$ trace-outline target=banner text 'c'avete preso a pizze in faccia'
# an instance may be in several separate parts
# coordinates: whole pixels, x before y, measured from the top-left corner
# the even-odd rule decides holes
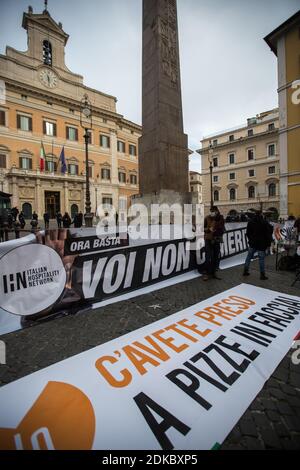
[[[101,449],[139,449],[150,450],[171,449],[190,450],[215,448],[217,443],[221,444],[291,347],[293,339],[300,330],[300,298],[246,284],[242,284],[144,327],[34,373],[0,388],[0,449]]]

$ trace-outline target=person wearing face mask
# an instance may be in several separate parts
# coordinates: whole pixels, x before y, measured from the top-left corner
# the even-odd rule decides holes
[[[204,274],[203,278],[204,282],[210,278],[221,279],[216,275],[216,271],[220,254],[220,246],[225,228],[224,218],[220,213],[217,206],[213,206],[211,210],[209,215],[205,217],[204,224],[205,255],[206,274]]]

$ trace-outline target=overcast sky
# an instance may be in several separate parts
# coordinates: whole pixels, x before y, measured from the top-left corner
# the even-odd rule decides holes
[[[300,9],[300,0],[177,0],[178,9],[184,125],[189,138],[189,147],[193,150],[200,148],[200,141],[203,136],[242,124],[250,117],[277,106],[277,59],[262,38]],[[84,84],[117,97],[117,111],[136,123],[141,124],[141,70],[142,38],[142,0],[48,0],[48,9],[54,20],[63,22],[63,28],[70,36],[66,49],[66,64],[72,71],[84,75]],[[27,11],[29,4],[33,5],[34,13],[40,13],[44,7],[44,0],[0,0],[0,53],[5,53],[5,46],[9,45],[23,51],[27,49],[26,34],[21,25],[23,11]],[[200,171],[200,157],[194,153],[190,161],[190,169]]]

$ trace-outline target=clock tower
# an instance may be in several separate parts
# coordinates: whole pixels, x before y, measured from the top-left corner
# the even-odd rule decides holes
[[[72,73],[67,67],[65,63],[65,49],[69,36],[64,30],[61,22],[57,23],[51,16],[46,8],[42,13],[34,14],[31,6],[29,6],[28,11],[23,14],[22,26],[27,32],[27,40],[28,50],[24,53],[7,48],[9,55],[18,55],[22,62],[34,67],[36,70],[35,83],[39,83],[44,89],[53,90],[59,87],[61,78],[70,81],[78,85],[83,84],[83,76]]]

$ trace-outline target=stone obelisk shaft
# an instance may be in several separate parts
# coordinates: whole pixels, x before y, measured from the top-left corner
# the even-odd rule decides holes
[[[140,139],[139,162],[139,182],[141,195],[149,194],[154,192],[158,193],[162,190],[170,190],[185,194],[189,191],[188,178],[188,152],[187,137],[184,133],[183,125],[178,34],[177,11],[176,0],[143,0],[143,62],[142,93],[142,121],[143,131]]]

